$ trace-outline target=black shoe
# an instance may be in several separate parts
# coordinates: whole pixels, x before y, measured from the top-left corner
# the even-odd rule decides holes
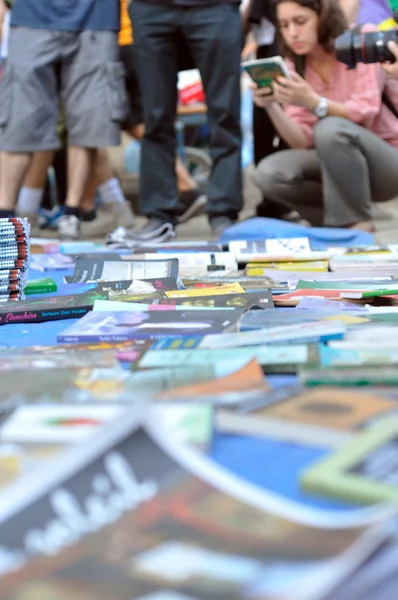
[[[173,224],[157,218],[149,218],[146,224],[138,230],[129,232],[129,236],[134,239],[141,241],[161,242],[170,240],[175,237],[175,233]]]
[[[219,238],[221,237],[225,230],[234,225],[236,221],[227,216],[217,216],[211,218],[210,221],[212,236]]]
[[[203,214],[205,210],[207,199],[205,195],[201,193],[198,189],[195,189],[180,193],[177,208],[177,221],[181,224],[196,216]]]

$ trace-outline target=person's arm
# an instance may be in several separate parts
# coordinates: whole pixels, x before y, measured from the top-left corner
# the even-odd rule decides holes
[[[307,81],[294,72],[292,72],[291,78],[280,78],[274,83],[275,97],[282,105],[290,105],[304,108],[309,111],[313,111],[319,104],[321,96],[314,91]],[[328,100],[328,116],[337,116],[345,118],[349,118],[349,112],[347,107],[344,103]]]
[[[381,65],[384,71],[391,77],[398,80],[398,44],[391,41],[387,44],[390,51],[394,56],[396,60],[394,63],[385,63]]]
[[[270,94],[268,89],[255,88],[253,92],[253,100],[257,106],[266,110],[278,134],[290,147],[295,149],[306,148],[309,144],[309,136],[311,128],[305,132],[305,127],[288,116],[284,110],[276,100],[274,94]]]
[[[246,5],[243,9],[241,14],[242,20],[243,35],[245,40],[251,29],[250,17],[250,13],[253,1],[254,0],[249,0]]]

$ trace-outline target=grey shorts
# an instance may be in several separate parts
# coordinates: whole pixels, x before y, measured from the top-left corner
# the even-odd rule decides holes
[[[61,102],[64,110],[69,145],[92,148],[120,145],[120,128],[128,109],[124,80],[124,68],[120,62],[116,31],[102,31],[64,32],[16,27],[11,30],[9,52],[5,71],[0,81],[0,150],[12,152],[29,152],[56,149],[60,146],[57,130]]]

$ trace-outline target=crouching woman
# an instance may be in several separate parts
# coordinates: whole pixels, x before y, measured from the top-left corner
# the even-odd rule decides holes
[[[265,158],[255,170],[255,182],[266,197],[295,209],[313,224],[334,227],[347,227],[373,231],[372,203],[387,201],[398,195],[398,120],[382,100],[383,91],[387,93],[390,102],[398,108],[398,82],[388,79],[379,64],[360,64],[352,71],[338,61],[334,53],[334,41],[347,27],[343,14],[336,0],[276,0],[277,19],[283,50],[291,74],[291,78],[280,78],[273,85],[272,96],[269,89],[255,89],[254,94],[255,103],[267,111],[278,133],[291,148]]]

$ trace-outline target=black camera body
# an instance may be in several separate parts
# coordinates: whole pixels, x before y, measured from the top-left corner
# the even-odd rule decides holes
[[[390,61],[395,63],[395,58],[388,48],[388,42],[391,41],[398,43],[398,31],[394,29],[384,31],[362,32],[360,26],[350,30],[348,30],[335,39],[335,51],[337,60],[347,65],[349,69],[355,68],[358,63],[380,63]],[[395,10],[393,17],[398,24],[398,10]]]

